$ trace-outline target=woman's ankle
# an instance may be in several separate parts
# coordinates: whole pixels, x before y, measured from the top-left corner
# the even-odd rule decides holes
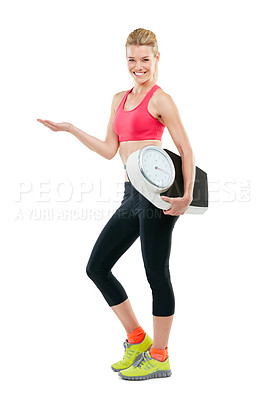
[[[144,340],[145,335],[145,331],[141,328],[143,327],[139,326],[131,332],[127,334],[127,338],[129,343],[131,344],[135,343],[139,343]]]

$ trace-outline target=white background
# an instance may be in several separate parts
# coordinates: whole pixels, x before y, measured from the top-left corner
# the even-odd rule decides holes
[[[265,79],[265,17],[262,1],[152,1],[138,2],[114,1],[26,1],[1,4],[1,17],[1,214],[2,246],[1,257],[1,399],[44,400],[106,398],[110,399],[169,398],[172,388],[177,399],[265,399],[265,229],[264,199]],[[176,301],[176,311],[168,345],[172,374],[170,378],[136,382],[123,381],[109,366],[123,357],[126,334],[121,324],[85,271],[90,253],[99,234],[113,212],[119,206],[123,196],[124,169],[119,154],[109,161],[90,150],[69,133],[53,132],[38,122],[37,118],[70,123],[104,141],[113,94],[132,87],[132,80],[127,69],[124,44],[129,33],[140,27],[151,30],[156,34],[161,54],[158,85],[174,99],[193,148],[197,165],[209,174],[209,210],[203,215],[182,215],[176,224],[173,233],[170,268]],[[145,276],[139,238],[114,266],[113,272],[125,287],[141,326],[153,336],[151,291]],[[166,128],[162,147],[177,151]],[[81,186],[86,192],[80,201]]]

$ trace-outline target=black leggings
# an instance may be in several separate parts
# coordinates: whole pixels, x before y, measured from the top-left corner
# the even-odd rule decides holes
[[[174,314],[175,306],[175,299],[170,277],[169,264],[172,236],[172,231],[179,216],[165,215],[162,210],[155,206],[137,191],[130,182],[125,181],[124,196],[120,206],[115,212],[104,227],[99,236],[94,246],[89,259],[86,270],[87,274],[99,289],[110,307],[111,306],[117,305],[125,301],[128,297],[122,285],[111,272],[112,267],[123,254],[135,241],[140,236],[142,255],[147,279],[151,288],[153,301],[152,312],[154,316],[169,316]],[[134,270],[129,273],[134,274]]]

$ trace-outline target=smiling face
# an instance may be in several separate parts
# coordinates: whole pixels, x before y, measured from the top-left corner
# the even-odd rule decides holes
[[[141,45],[142,46],[130,45],[126,49],[126,54],[128,66],[129,71],[136,83],[141,84],[147,81],[153,81],[153,76],[155,69],[155,65],[159,60],[160,53],[158,52],[156,57],[154,57],[151,46]]]

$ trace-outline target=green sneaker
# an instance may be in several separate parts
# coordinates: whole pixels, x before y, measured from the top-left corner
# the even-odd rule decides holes
[[[149,351],[147,351],[142,353],[141,358],[134,362],[132,366],[125,371],[119,373],[118,375],[122,378],[128,380],[142,380],[154,378],[158,378],[169,377],[172,373],[170,367],[169,356],[165,361],[161,362],[154,358],[152,358]]]
[[[112,370],[116,372],[127,369],[128,368],[133,365],[133,362],[137,361],[141,356],[143,352],[144,352],[150,349],[152,345],[153,341],[146,332],[145,336],[142,342],[130,344],[127,339],[124,341],[123,346],[124,344],[125,353],[123,359],[111,365]]]

